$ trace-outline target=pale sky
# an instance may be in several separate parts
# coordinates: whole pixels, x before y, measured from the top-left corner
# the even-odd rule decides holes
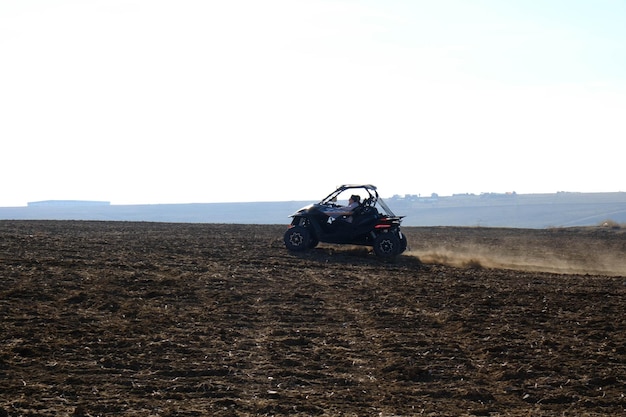
[[[23,206],[28,202],[53,199],[105,200],[118,204],[320,200],[342,183],[373,183],[382,195],[506,192],[529,193],[626,191],[624,168],[626,124],[626,2],[622,0],[375,0],[363,1],[331,0],[175,0],[4,0],[0,2],[0,206]]]

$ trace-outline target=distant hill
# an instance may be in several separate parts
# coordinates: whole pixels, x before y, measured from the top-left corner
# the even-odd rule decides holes
[[[497,194],[493,193],[477,195],[457,195],[449,197],[440,197],[418,198],[408,196],[403,198],[390,198],[387,203],[397,212],[409,216],[404,224],[419,226],[472,226],[534,228],[584,226],[596,225],[609,220],[616,223],[626,225],[626,192],[610,193],[577,193],[562,192],[551,194]]]
[[[396,196],[385,200],[396,214],[406,216],[402,225],[411,226],[466,226],[536,228],[597,225],[606,221],[626,226],[626,192],[606,193],[572,193],[564,192],[551,194],[490,194],[472,195],[466,194],[442,197]],[[314,201],[174,204],[135,205],[112,205],[107,202],[91,202],[66,200],[30,203],[25,207],[0,207],[0,219],[9,220],[85,220],[208,223],[276,224],[289,224],[289,215]]]

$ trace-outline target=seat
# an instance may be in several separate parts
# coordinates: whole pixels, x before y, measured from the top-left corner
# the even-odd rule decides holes
[[[370,222],[375,222],[378,218],[379,214],[378,210],[374,207],[365,205],[361,205],[354,209],[352,217],[353,217],[352,223],[355,227],[364,225]]]

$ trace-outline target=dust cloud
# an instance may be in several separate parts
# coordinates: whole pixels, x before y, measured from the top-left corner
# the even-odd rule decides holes
[[[466,268],[493,268],[524,271],[587,275],[626,276],[626,233],[607,233],[601,234],[583,231],[577,233],[560,230],[472,229],[439,228],[414,229],[409,238],[410,248],[405,254],[416,257],[426,264],[438,264]]]
[[[424,264],[437,264],[465,268],[489,268],[568,274],[622,276],[626,276],[626,261],[618,259],[611,255],[600,255],[593,261],[586,259],[567,259],[547,256],[543,257],[530,257],[519,255],[514,255],[503,252],[499,253],[493,250],[477,246],[467,246],[469,247],[451,249],[443,247],[434,248],[429,250],[416,250],[408,251],[407,255],[414,256],[420,259]]]

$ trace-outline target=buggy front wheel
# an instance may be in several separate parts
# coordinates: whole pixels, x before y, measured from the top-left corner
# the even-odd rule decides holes
[[[285,245],[288,250],[297,252],[304,251],[310,248],[311,242],[311,238],[309,230],[301,226],[295,226],[287,230],[284,235],[284,241]]]

